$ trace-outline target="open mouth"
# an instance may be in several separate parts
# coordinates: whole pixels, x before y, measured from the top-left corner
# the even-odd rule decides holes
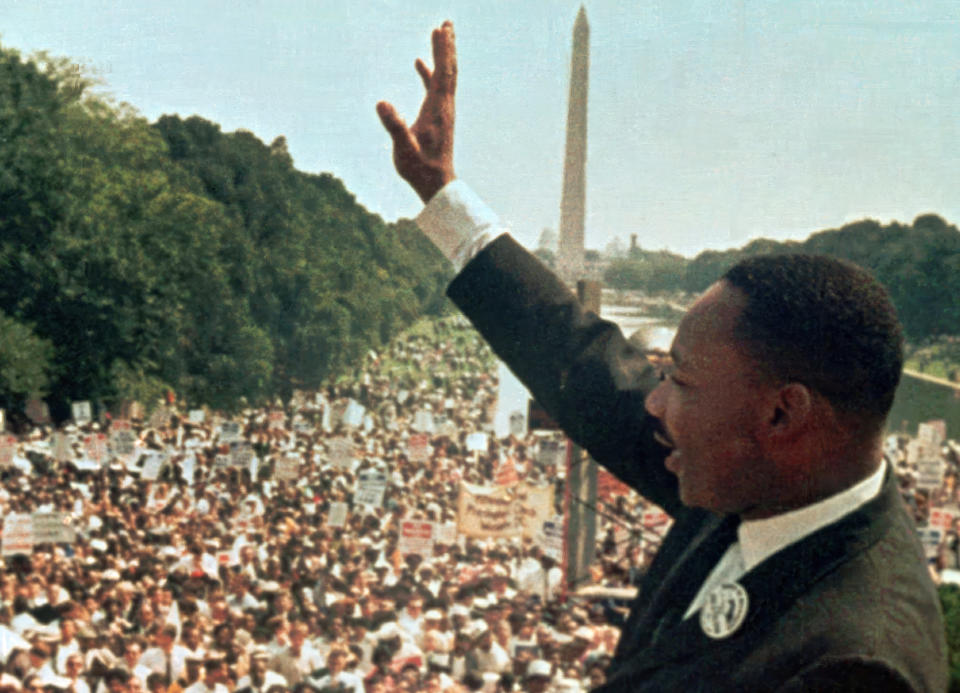
[[[666,448],[671,449],[671,450],[675,448],[675,444],[663,433],[659,431],[654,431],[653,436],[654,440],[659,444]]]

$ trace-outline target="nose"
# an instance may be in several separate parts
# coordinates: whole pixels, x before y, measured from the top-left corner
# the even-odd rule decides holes
[[[664,379],[647,395],[644,402],[646,411],[655,418],[662,419],[665,408],[666,387],[667,383]]]

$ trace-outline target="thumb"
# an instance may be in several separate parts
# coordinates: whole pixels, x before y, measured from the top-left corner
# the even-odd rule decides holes
[[[404,120],[398,115],[394,107],[389,102],[381,101],[376,106],[377,113],[383,125],[391,136],[397,154],[407,154],[416,152],[418,148],[416,143]]]

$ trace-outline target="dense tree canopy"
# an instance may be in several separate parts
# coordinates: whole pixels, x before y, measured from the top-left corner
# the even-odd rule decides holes
[[[91,84],[67,62],[41,57],[26,60],[12,50],[0,47],[0,312],[0,339],[7,347],[0,362],[0,407],[17,407],[31,394],[48,395],[55,414],[64,415],[69,400],[92,399],[108,405],[122,398],[150,399],[170,388],[191,401],[229,408],[287,393],[292,387],[316,386],[385,341],[421,313],[442,310],[446,268],[436,251],[407,222],[388,224],[362,208],[337,178],[296,171],[282,137],[267,146],[249,132],[222,133],[217,125],[199,118],[163,117],[153,126],[130,108],[91,93]]]
[[[890,291],[908,335],[917,340],[936,335],[957,334],[960,323],[960,304],[955,298],[960,292],[960,231],[936,215],[919,216],[910,226],[897,223],[882,225],[872,220],[865,220],[813,234],[806,241],[781,243],[765,239],[756,240],[739,249],[723,251],[704,251],[691,260],[661,252],[635,251],[630,258],[612,263],[605,276],[606,283],[616,288],[655,291],[701,292],[741,258],[759,254],[798,252],[824,254],[849,260],[871,270]]]

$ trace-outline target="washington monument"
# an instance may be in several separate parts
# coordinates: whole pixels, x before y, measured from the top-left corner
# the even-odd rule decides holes
[[[581,6],[574,25],[573,34],[570,84],[560,226],[558,269],[565,282],[572,283],[584,276],[585,171],[587,144],[587,106],[589,59],[589,28],[585,8]]]

